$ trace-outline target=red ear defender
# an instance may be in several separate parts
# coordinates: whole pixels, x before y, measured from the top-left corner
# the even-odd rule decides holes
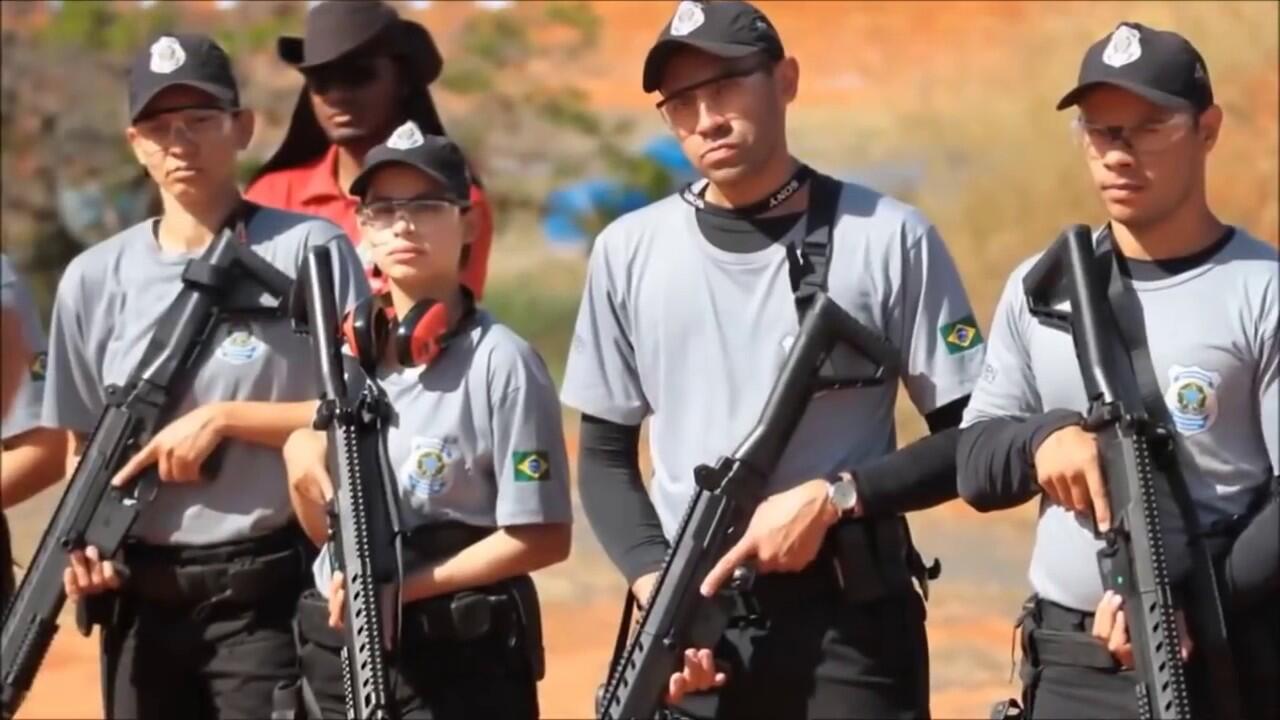
[[[351,352],[366,370],[376,368],[382,349],[385,345],[393,318],[391,308],[382,306],[380,298],[375,295],[362,300],[344,317],[341,328],[343,337]]]
[[[424,300],[415,304],[403,318],[396,324],[396,346],[399,362],[406,367],[428,365],[441,353],[450,333],[448,304],[431,300]]]

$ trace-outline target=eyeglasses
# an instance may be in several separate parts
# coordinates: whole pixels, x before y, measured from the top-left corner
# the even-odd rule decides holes
[[[340,88],[350,90],[359,89],[371,83],[378,77],[379,72],[376,57],[360,57],[333,62],[303,71],[308,89],[313,93],[323,95],[331,90]]]
[[[388,229],[402,218],[416,229],[442,224],[459,216],[463,208],[454,201],[436,198],[419,198],[404,200],[377,200],[360,206],[357,214],[362,223],[374,229]]]
[[[655,105],[667,125],[673,128],[689,128],[697,124],[701,107],[704,103],[709,111],[725,115],[736,115],[746,107],[749,97],[748,79],[756,74],[772,68],[772,63],[756,63],[745,67],[731,70],[672,93]]]
[[[1194,125],[1194,117],[1186,113],[1178,113],[1165,118],[1141,123],[1133,126],[1115,126],[1090,123],[1079,117],[1072,122],[1072,129],[1077,141],[1091,156],[1102,157],[1115,146],[1119,145],[1136,154],[1148,154],[1161,152],[1181,140]]]
[[[142,140],[156,149],[167,148],[175,144],[180,134],[190,142],[197,144],[227,135],[230,129],[232,116],[236,113],[220,109],[206,108],[183,108],[153,114],[145,118],[134,122],[133,126]]]

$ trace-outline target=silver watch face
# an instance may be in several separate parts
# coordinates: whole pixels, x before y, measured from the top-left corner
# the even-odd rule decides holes
[[[855,486],[844,479],[833,484],[829,493],[829,496],[833,504],[842,512],[847,512],[853,509],[857,499],[857,492]]]

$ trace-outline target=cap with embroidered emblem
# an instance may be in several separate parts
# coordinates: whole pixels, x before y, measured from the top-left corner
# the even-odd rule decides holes
[[[1056,109],[1061,110],[1077,104],[1089,90],[1099,85],[1112,85],[1130,91],[1164,108],[1202,111],[1213,104],[1213,94],[1205,62],[1198,50],[1183,36],[1174,32],[1157,30],[1135,22],[1122,22],[1107,36],[1090,47],[1081,63],[1077,85],[1060,100]]]
[[[128,110],[131,121],[136,122],[146,114],[146,106],[162,91],[175,85],[186,85],[202,91],[212,97],[216,106],[230,110],[239,109],[240,101],[238,86],[229,56],[211,37],[201,34],[165,34],[155,38],[133,58],[128,75]]]
[[[381,144],[375,147],[366,154],[361,171],[350,185],[350,194],[362,198],[376,170],[389,164],[404,164],[415,168],[438,181],[444,186],[445,194],[452,200],[463,206],[469,205],[471,180],[466,161],[461,149],[451,139],[437,135],[424,134],[415,122],[410,121],[401,125]]]
[[[741,0],[716,0],[709,2],[694,0],[683,0],[661,32],[646,57],[643,70],[643,91],[649,93],[658,90],[667,61],[681,48],[691,47],[722,58],[737,58],[760,52],[775,61],[784,58],[784,50],[780,36],[766,16],[754,6]]]

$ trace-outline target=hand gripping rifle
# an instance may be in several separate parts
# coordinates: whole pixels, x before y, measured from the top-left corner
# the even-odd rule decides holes
[[[1094,533],[1106,543],[1097,553],[1103,587],[1122,595],[1138,679],[1136,690],[1140,718],[1192,718],[1188,676],[1180,656],[1170,551],[1167,524],[1181,522],[1186,529],[1191,562],[1187,585],[1190,607],[1188,615],[1197,653],[1201,654],[1210,678],[1210,707],[1198,709],[1219,720],[1240,717],[1238,690],[1214,568],[1174,454],[1172,432],[1163,418],[1167,412],[1146,350],[1145,331],[1133,291],[1123,284],[1114,250],[1097,252],[1088,226],[1076,225],[1066,230],[1024,278],[1024,289],[1031,314],[1044,324],[1071,333],[1090,407],[1084,428],[1096,434],[1112,519],[1112,528],[1100,534],[1094,521]],[[1054,308],[1064,300],[1069,302],[1070,312]]]
[[[388,402],[372,378],[373,367],[365,368],[369,376],[357,401],[349,399],[338,342],[339,325],[329,248],[319,246],[308,251],[305,268],[307,321],[317,359],[322,394],[314,428],[328,432],[329,464],[335,486],[329,521],[334,569],[343,573],[345,588],[345,644],[342,660],[348,716],[357,720],[388,720],[395,717],[395,704],[389,688],[388,661],[398,638],[402,558],[400,525],[394,502],[395,488],[383,454],[382,436],[389,411]]]
[[[699,586],[712,567],[741,537],[764,492],[765,485],[784,452],[814,393],[826,390],[874,385],[897,376],[897,354],[888,342],[850,316],[827,295],[819,291],[803,322],[757,423],[730,457],[720,459],[716,466],[698,466],[694,472],[697,486],[635,631],[596,700],[600,719],[653,718],[661,711],[670,676],[681,668],[683,651],[690,647],[714,647],[729,620],[724,594],[710,599],[701,596]],[[748,589],[753,572],[742,566],[734,572],[733,588]]]
[[[190,383],[192,367],[215,327],[228,318],[281,312],[291,293],[292,280],[244,244],[243,224],[248,211],[243,211],[241,220],[222,230],[202,255],[188,263],[182,276],[183,288],[159,320],[140,361],[123,386],[111,385],[106,388],[107,402],[27,570],[4,615],[0,660],[0,717],[9,718],[16,713],[57,632],[57,618],[66,600],[63,578],[68,552],[94,545],[105,560],[116,556],[141,509],[155,497],[159,480],[153,467],[142,472],[127,487],[111,487],[110,480],[126,461],[152,438]],[[232,307],[235,298],[251,294],[256,304],[263,290],[278,302],[277,306]],[[81,631],[87,636],[90,624],[81,621]],[[221,448],[209,460],[216,465]]]

